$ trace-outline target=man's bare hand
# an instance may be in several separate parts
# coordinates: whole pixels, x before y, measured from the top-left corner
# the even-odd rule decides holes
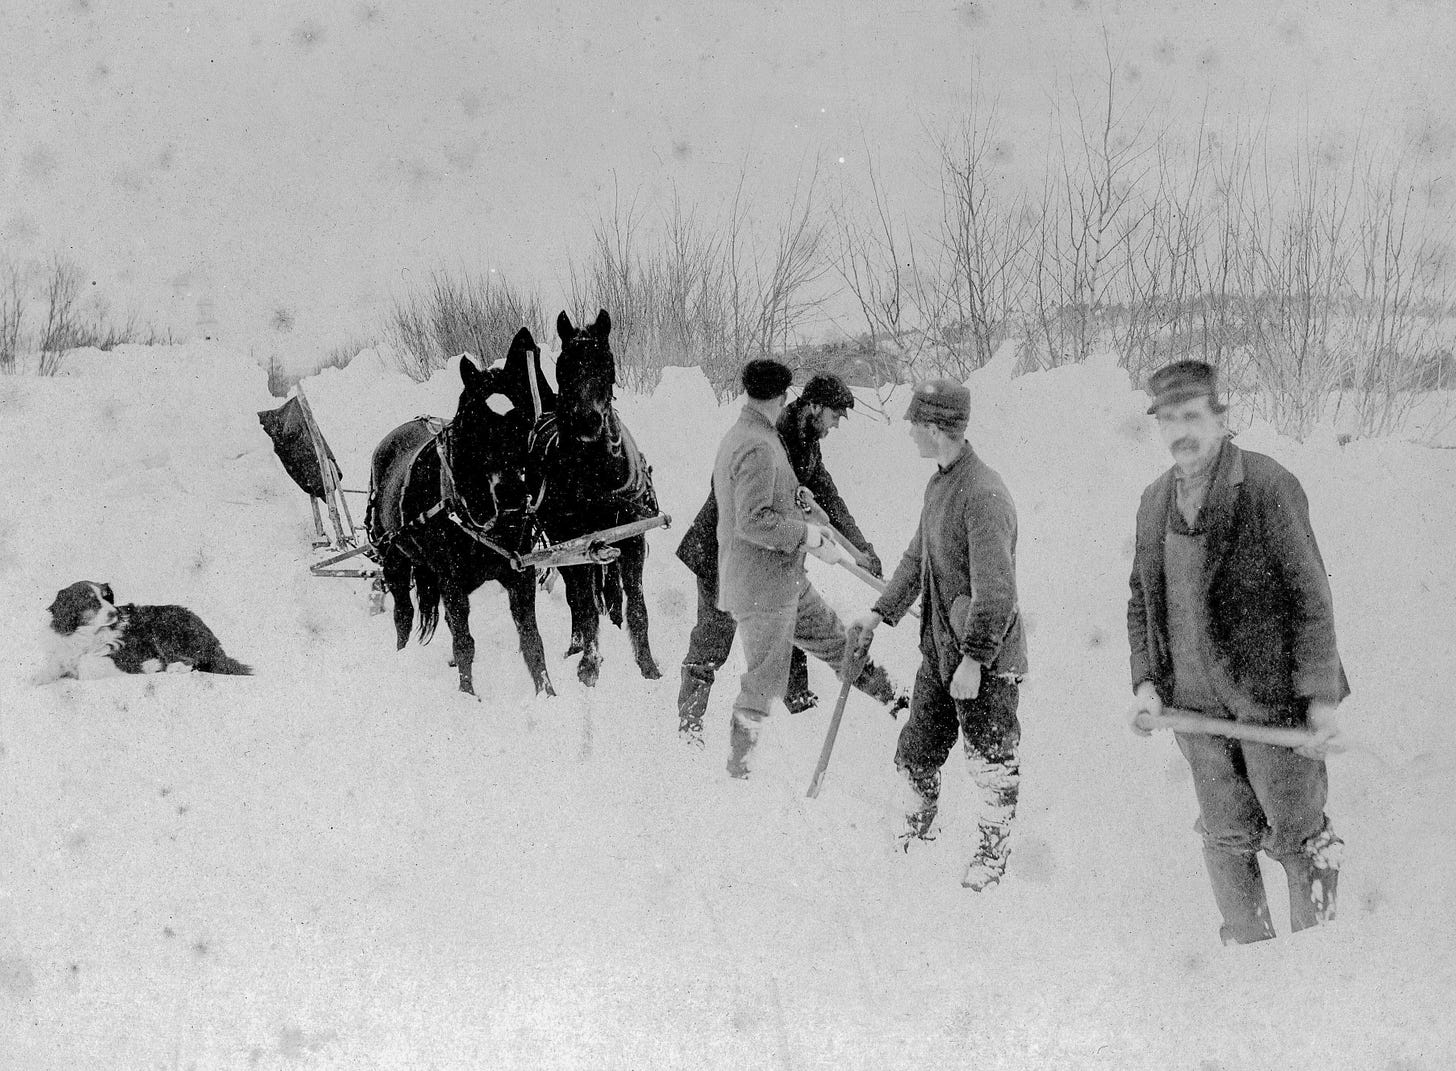
[[[1312,741],[1294,750],[1305,757],[1322,761],[1331,750],[1340,750],[1343,744],[1339,719],[1339,703],[1327,700],[1310,700],[1307,711],[1307,726],[1313,737]]]
[[[962,700],[973,700],[979,695],[982,667],[981,663],[968,657],[962,659],[950,682],[949,691],[953,699]]]
[[[1129,725],[1133,732],[1145,738],[1151,736],[1151,730],[1139,724],[1138,717],[1142,714],[1147,714],[1154,718],[1161,717],[1163,713],[1163,704],[1152,681],[1143,681],[1138,687],[1135,693],[1134,701],[1129,711]]]

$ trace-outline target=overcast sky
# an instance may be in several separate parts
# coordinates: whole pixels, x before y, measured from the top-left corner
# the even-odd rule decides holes
[[[980,0],[957,3],[801,0],[782,3],[634,0],[630,3],[218,2],[211,0],[0,0],[0,258],[24,265],[60,252],[80,264],[117,309],[191,333],[199,300],[210,300],[225,339],[266,338],[280,308],[292,314],[298,341],[368,328],[382,302],[431,267],[495,268],[559,304],[570,256],[584,252],[593,218],[611,204],[613,184],[648,207],[662,204],[672,188],[711,212],[746,164],[754,201],[769,215],[795,179],[821,161],[834,187],[863,182],[868,144],[902,204],[929,198],[922,161],[931,148],[927,133],[955,117],[973,93],[996,98],[1009,147],[1025,163],[1044,151],[1047,116],[1073,90],[1090,94],[1103,69],[1103,30],[1114,54],[1120,91],[1186,127],[1208,100],[1215,122],[1234,115],[1267,120],[1275,134],[1375,131],[1449,174],[1456,160],[1456,5],[1441,0],[1275,3],[1268,0]]]

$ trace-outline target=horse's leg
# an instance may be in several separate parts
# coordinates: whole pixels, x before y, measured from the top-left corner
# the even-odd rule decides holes
[[[575,566],[562,566],[557,569],[564,585],[571,621],[571,634],[569,644],[562,656],[567,658],[581,652],[583,627],[581,610],[576,592],[581,582],[582,568]]]
[[[522,654],[538,695],[552,696],[556,694],[547,670],[542,639],[538,627],[536,612],[536,574],[531,568],[518,571],[512,570],[501,580],[507,592],[512,616],[517,630]]]
[[[601,660],[598,636],[598,612],[596,603],[594,566],[573,566],[562,568],[573,624],[573,637],[579,636],[581,655],[577,672],[579,680],[587,687],[593,687],[598,680]]]
[[[388,547],[382,555],[382,570],[384,583],[393,601],[393,614],[398,650],[402,650],[406,645],[413,625],[414,610],[411,592],[412,566],[408,558],[396,547]]]
[[[635,659],[644,678],[653,680],[661,678],[662,674],[651,652],[648,633],[649,623],[643,588],[643,578],[647,547],[645,536],[637,536],[619,543],[622,553],[618,560],[625,603],[626,622]]]
[[[469,592],[452,583],[447,586],[443,593],[444,610],[447,624],[451,633],[454,662],[458,669],[460,691],[474,695],[473,680],[473,667],[475,644],[469,630]]]

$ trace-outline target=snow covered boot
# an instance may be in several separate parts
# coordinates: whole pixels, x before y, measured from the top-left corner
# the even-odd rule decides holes
[[[818,702],[818,695],[806,687],[801,689],[787,693],[784,698],[785,707],[791,713],[800,713],[816,706]]]
[[[931,829],[938,810],[938,802],[941,786],[941,769],[903,765],[901,769],[914,793],[915,803],[905,814],[905,828],[898,837],[901,849],[908,852],[910,844],[916,840],[930,841],[934,839]]]
[[[1204,855],[1216,902],[1224,921],[1220,929],[1220,939],[1224,945],[1247,944],[1270,939],[1275,936],[1264,887],[1255,852],[1232,851],[1204,845]]]
[[[681,670],[681,685],[677,703],[679,718],[679,731],[684,742],[697,747],[703,747],[703,721],[715,675],[715,666],[703,663],[683,663]]]
[[[750,776],[752,756],[758,740],[759,728],[758,724],[746,725],[735,712],[730,725],[730,754],[726,766],[727,771],[732,778],[746,780]]]
[[[897,718],[899,713],[909,706],[910,696],[906,693],[898,691],[884,668],[871,661],[867,661],[862,672],[854,683],[854,687],[887,707],[892,717]]]
[[[1010,849],[1009,841],[1010,825],[983,821],[979,822],[979,845],[962,879],[962,886],[978,892],[998,883],[1006,871]]]
[[[979,891],[999,882],[1006,869],[1010,851],[1009,838],[1019,799],[1019,761],[1009,748],[1000,752],[1003,757],[993,760],[968,745],[967,752],[971,775],[977,787],[981,801],[978,848],[962,880],[963,887]]]
[[[791,652],[789,681],[784,699],[785,706],[790,713],[799,713],[813,708],[818,703],[818,696],[808,687],[808,677],[807,658],[802,650],[796,647]]]
[[[1285,869],[1289,888],[1291,931],[1298,931],[1334,920],[1336,912],[1337,882],[1343,857],[1343,841],[1333,832],[1327,818],[1321,832],[1306,840],[1299,855],[1281,861]]]

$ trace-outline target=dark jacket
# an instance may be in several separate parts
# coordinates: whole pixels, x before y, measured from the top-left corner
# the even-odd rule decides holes
[[[994,673],[1025,674],[1028,668],[1025,638],[1017,600],[1016,569],[1017,518],[1014,504],[1000,476],[965,443],[961,453],[949,466],[934,473],[926,486],[920,523],[910,545],[873,609],[892,625],[900,620],[919,595],[922,608],[920,649],[924,655],[935,661],[943,681],[948,682],[963,656],[972,658]]]
[[[797,400],[787,406],[777,422],[777,428],[795,474],[800,484],[809,488],[835,528],[871,558],[872,572],[879,573],[879,562],[870,543],[866,540],[839,494],[824,464],[819,443],[812,430],[805,427],[800,417],[804,407]],[[717,505],[711,484],[706,499],[678,546],[676,554],[695,575],[717,587]]]
[[[1215,679],[1229,681],[1237,691],[1224,702],[1239,721],[1294,724],[1302,720],[1308,699],[1342,700],[1350,690],[1336,647],[1331,589],[1309,520],[1307,499],[1298,480],[1270,457],[1242,450],[1227,440],[1222,446],[1199,521],[1206,536],[1204,574],[1199,584],[1214,661]],[[1133,687],[1151,679],[1164,702],[1171,701],[1174,686],[1165,594],[1164,541],[1176,478],[1172,467],[1144,491],[1139,508],[1128,620]]]

